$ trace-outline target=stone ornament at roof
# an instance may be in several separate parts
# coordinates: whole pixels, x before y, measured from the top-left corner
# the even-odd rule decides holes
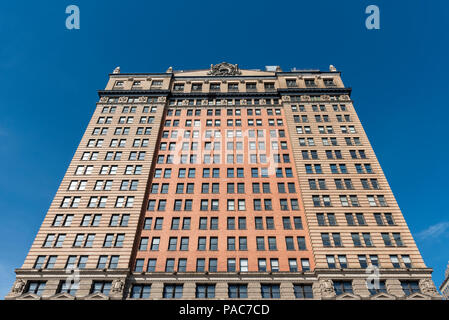
[[[208,75],[219,76],[228,76],[241,75],[241,70],[240,72],[237,64],[235,64],[235,65],[224,62],[215,65],[211,64],[210,72],[209,70]]]

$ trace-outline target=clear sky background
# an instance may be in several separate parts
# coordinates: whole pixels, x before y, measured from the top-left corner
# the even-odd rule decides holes
[[[266,65],[280,65],[285,71],[294,68],[327,70],[331,63],[341,70],[345,85],[352,87],[356,109],[427,265],[435,270],[433,276],[438,287],[441,283],[449,257],[448,171],[449,63],[449,4],[448,0],[418,1],[355,0],[325,1],[233,1],[111,1],[25,1],[18,0],[0,2],[0,297],[6,295],[15,279],[13,269],[21,266],[99,99],[96,90],[105,88],[108,74],[118,65],[123,72],[165,72],[170,65],[175,69],[201,69],[223,61],[239,64],[241,68],[262,68]],[[71,4],[79,5],[82,24],[80,30],[66,30],[65,25],[65,7]],[[380,7],[380,30],[367,30],[365,26],[365,7],[374,3]]]

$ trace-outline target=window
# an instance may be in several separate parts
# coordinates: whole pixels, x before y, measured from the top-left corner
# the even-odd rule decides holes
[[[408,296],[414,293],[419,292],[420,292],[419,284],[418,281],[408,281],[405,280],[401,281],[401,286],[403,290],[405,295]]]
[[[306,299],[311,299],[313,298],[313,294],[312,285],[310,284],[294,284],[294,290],[295,298]]]
[[[247,290],[247,284],[229,284],[228,287],[228,297],[231,298],[246,298],[248,297]]]
[[[383,293],[387,293],[386,285],[386,281],[384,280],[379,280],[378,285],[378,287],[375,286],[375,282],[373,283],[369,283],[367,280],[367,286],[369,291],[371,295],[375,295],[382,292]]]
[[[130,298],[149,298],[150,296],[151,285],[137,284],[135,284],[132,286]]]
[[[93,281],[91,289],[91,293],[101,293],[107,296],[108,294],[109,296],[109,290],[110,292],[112,282],[110,281]]]
[[[198,298],[215,298],[215,285],[213,284],[197,284],[196,287],[195,297]]]
[[[26,288],[25,292],[27,293],[31,293],[41,296],[45,288],[46,284],[46,282],[42,281],[29,281]]]
[[[280,285],[278,284],[262,284],[261,287],[261,292],[262,298],[280,298]]]
[[[337,296],[342,294],[345,293],[353,293],[352,286],[352,282],[350,281],[334,281],[334,289]]]
[[[181,284],[164,284],[163,293],[163,298],[182,298],[183,290],[183,285]]]

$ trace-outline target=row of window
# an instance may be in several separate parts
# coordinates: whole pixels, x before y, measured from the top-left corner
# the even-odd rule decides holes
[[[169,237],[167,249],[169,251],[189,251],[189,237]],[[209,237],[209,241],[207,241],[207,237],[198,237],[197,250],[200,251],[218,251],[218,237]],[[236,243],[236,237],[227,237],[226,245],[227,251],[233,251],[237,250],[244,251],[248,250],[247,236],[242,236],[237,238],[238,244],[238,250]],[[294,237],[290,236],[285,237],[286,250],[291,251],[298,250],[300,251],[307,250],[306,245],[305,237],[301,236],[296,237],[296,245]],[[268,236],[267,241],[268,247],[265,246],[265,237],[256,237],[255,241],[256,247],[258,251],[264,251],[268,248],[271,251],[277,251],[278,249],[276,237]],[[151,242],[149,237],[143,237],[140,239],[139,250],[144,251],[148,250],[153,251],[158,251],[160,246],[160,237],[152,237]],[[113,236],[112,234],[110,240],[107,234],[103,247],[112,247]],[[80,235],[80,242],[77,242],[78,234],[73,246],[82,246],[82,242],[84,241],[84,235]],[[209,248],[206,247],[209,242]],[[118,247],[115,243],[114,247]],[[116,240],[117,243],[118,236]]]
[[[193,211],[193,199],[174,199],[173,211]],[[219,199],[201,199],[199,210],[202,211],[219,211]],[[247,210],[245,199],[227,199],[227,211],[243,211]],[[148,201],[147,211],[166,211],[167,199],[154,200],[152,199]],[[279,199],[280,206],[280,210],[284,211],[295,210],[300,210],[298,199],[290,199],[290,209],[288,199]],[[264,209],[262,209],[262,199],[254,199],[253,204],[253,210],[257,211],[264,210],[273,210],[272,199],[264,199]]]
[[[146,152],[144,151],[139,152],[135,151],[131,151],[129,154],[127,161],[140,161],[145,160]],[[120,151],[115,152],[111,151],[107,151],[104,158],[105,161],[115,160],[116,161],[120,161],[122,158],[123,153]],[[83,152],[83,154],[81,158],[82,161],[94,161],[98,160],[99,152]]]
[[[228,82],[226,87],[228,91],[233,92],[239,91],[239,82]],[[211,82],[209,85],[209,91],[214,91],[216,92],[221,90],[221,82]],[[247,91],[253,92],[257,90],[257,82],[246,82],[245,87]],[[179,92],[183,92],[185,87],[185,83],[176,82],[173,86],[173,91]],[[191,91],[193,92],[202,91],[203,87],[203,83],[199,83],[193,82],[191,85]],[[265,91],[271,91],[275,90],[275,82],[264,82],[263,84]],[[330,79],[326,83],[330,83],[334,80]],[[309,86],[313,86],[310,83],[309,81]],[[310,81],[315,81],[312,78]]]
[[[91,196],[88,201],[86,207],[89,208],[105,208],[107,204],[108,196]],[[60,206],[62,208],[79,208],[81,201],[81,196],[64,196]],[[134,196],[117,196],[114,206],[116,208],[132,208],[134,205]]]
[[[319,105],[314,104],[312,105],[298,105],[294,104],[292,105],[291,106],[291,110],[294,112],[308,112],[309,110],[308,111],[309,107],[313,112],[324,112],[328,111],[327,106],[323,104]],[[343,112],[348,111],[348,107],[344,104],[333,104],[332,106],[332,110],[336,112],[341,111]]]
[[[36,269],[53,269],[56,263],[58,256],[56,255],[45,256],[40,254],[36,259],[33,268]],[[76,268],[81,269],[85,269],[89,258],[87,255],[76,256],[71,254],[67,259],[65,265],[65,269],[72,269]],[[103,269],[107,268],[112,269],[118,268],[119,256],[113,255],[111,256],[101,255],[98,259],[96,266],[97,269]]]
[[[271,162],[280,164],[281,163],[289,163],[291,162],[289,154],[272,154],[268,156],[265,154],[250,154],[245,156],[244,154],[227,154],[225,160],[225,164],[243,164],[245,161],[245,157],[249,164],[258,164],[256,163],[265,164]],[[198,164],[198,154],[167,154],[169,155],[160,154],[157,158],[157,164],[164,164],[162,163],[171,164]],[[222,156],[224,159],[224,155],[219,153],[217,154],[204,154],[202,158],[200,157],[202,164],[222,164]]]
[[[265,217],[265,225],[263,217],[256,216],[254,219],[254,226],[255,230],[262,230],[266,228],[268,230],[274,230],[275,226],[274,217]],[[247,217],[227,217],[226,224],[227,230],[236,230],[236,219],[237,221],[237,226],[239,230],[247,230]],[[180,217],[172,217],[170,226],[170,230],[190,230],[191,224],[191,217],[182,217],[182,226]],[[199,223],[198,230],[207,230],[208,226],[210,230],[218,230],[219,217],[199,217]],[[148,217],[144,219],[143,230],[162,230],[164,218],[162,217]],[[290,217],[282,217],[282,223],[284,230],[303,230],[303,225],[301,217],[293,217],[293,225]]]
[[[187,258],[179,258],[176,265],[176,259],[172,258],[167,258],[165,261],[165,265],[164,272],[187,272]],[[227,263],[226,272],[248,272],[248,258],[228,258]],[[205,258],[198,258],[196,261],[196,272],[217,272],[218,258],[209,258],[207,262]],[[274,272],[279,272],[279,258],[270,258],[269,260],[270,270],[268,270],[266,258],[257,258],[258,266],[258,272],[265,272],[269,271]],[[300,263],[301,271],[298,266],[298,262],[296,258],[288,258],[289,272],[310,271],[310,264],[308,258],[301,258]],[[157,260],[156,258],[148,258],[146,272],[155,272]],[[143,272],[144,268],[145,259],[136,259],[136,263],[134,269],[135,272]]]
[[[133,124],[134,122],[134,116],[130,116],[126,117],[127,116],[122,116],[118,118],[117,123],[120,124]],[[99,116],[97,120],[96,124],[112,124],[113,118],[112,116]],[[153,124],[155,119],[154,116],[141,116],[138,123],[141,124]]]
[[[206,116],[221,116],[223,110],[226,110],[226,116],[241,116],[242,114],[241,109],[237,108],[229,108],[225,109],[219,108],[212,109],[206,109]],[[178,108],[179,109],[169,108],[166,114],[168,116],[177,116],[177,117],[181,116],[184,110],[185,110],[185,116],[201,116],[202,109],[198,108],[192,109],[184,109]],[[268,116],[277,115],[281,115],[282,113],[281,109],[279,108],[274,109],[274,114],[272,108],[264,108],[262,109],[258,108],[254,109],[250,108],[246,108],[246,115],[249,116],[258,115],[262,115],[262,110],[264,110]]]
[[[245,183],[241,182],[242,183],[226,183],[226,191],[228,194],[241,193],[246,193],[245,187]],[[204,194],[212,193],[216,194],[220,193],[220,183],[201,183],[201,193]],[[253,194],[266,193],[271,193],[270,182],[258,183],[251,183]],[[190,194],[194,194],[194,183],[177,183],[175,191],[176,194],[184,194],[182,193]],[[163,194],[167,194],[169,190],[170,183],[154,183],[151,185],[150,194],[156,194],[160,193]],[[288,193],[296,193],[295,182],[288,182],[286,187],[286,183],[282,182],[277,184],[277,191],[280,193],[286,193],[288,188]]]
[[[112,214],[109,221],[109,227],[127,227],[129,222],[130,214]],[[67,227],[71,226],[74,216],[73,214],[56,214],[53,220],[52,225],[54,227]],[[101,214],[94,214],[96,215],[88,214],[84,214],[81,221],[80,226],[84,227],[91,226],[95,227],[99,226],[102,216]]]
[[[129,135],[130,131],[130,127],[116,127],[113,134],[116,135]],[[104,127],[100,128],[101,127],[95,127],[92,132],[92,135],[107,135],[109,129],[108,127]],[[136,135],[150,135],[152,130],[152,127],[138,127],[136,130]]]
[[[318,132],[321,134],[333,134],[335,133],[332,125],[329,125],[325,127],[323,126],[318,126]],[[299,134],[312,134],[312,130],[310,126],[296,126],[296,132]],[[349,133],[353,134],[357,132],[354,126],[340,126],[341,133],[344,134]]]
[[[321,138],[321,142],[323,146],[340,146],[336,137],[324,137],[326,138]],[[315,139],[311,137],[309,138],[298,138],[298,141],[299,145],[304,147],[307,146],[316,146]],[[352,145],[358,146],[362,145],[361,141],[359,137],[345,137],[344,140],[346,145],[349,146],[354,146]]]
[[[87,145],[87,147],[92,148],[94,147],[99,148],[103,147],[104,143],[104,139],[89,139]],[[111,139],[109,146],[110,147],[117,147],[122,148],[126,147],[126,145],[127,139]],[[147,147],[150,140],[146,139],[134,139],[132,145],[132,147]]]
[[[118,170],[118,165],[103,165],[98,173],[98,174],[103,175],[113,175],[117,174]],[[92,165],[83,166],[85,165],[79,165],[81,166],[77,166],[74,174],[77,175],[91,175],[93,172],[94,166]],[[141,174],[142,170],[142,165],[126,165],[124,172],[125,175],[132,175],[132,174],[136,175]]]
[[[137,180],[121,180],[119,191],[137,191],[139,181]],[[95,191],[108,191],[112,190],[113,180],[96,180],[93,189]],[[86,180],[71,180],[69,184],[68,190],[71,191],[77,191],[75,190],[81,191],[86,190],[87,185],[88,181]]]
[[[343,247],[343,245],[339,231],[334,233],[321,233],[321,237],[322,243],[324,247]],[[362,234],[358,233],[351,233],[351,237],[353,242],[354,247],[363,247],[361,246],[369,247],[373,247],[374,245],[371,237],[371,233],[367,232]],[[385,246],[387,247],[391,247],[395,246],[403,248],[404,244],[400,233],[380,233]],[[363,238],[363,243],[361,242]],[[393,243],[392,238],[394,241]]]
[[[364,213],[345,213],[345,218],[348,226],[365,226],[367,225]],[[317,221],[319,226],[337,226],[337,221],[334,213],[317,213],[316,215]],[[393,217],[391,213],[373,213],[374,218],[378,226],[382,226],[387,225],[392,226],[396,225],[394,221]]]
[[[101,113],[108,113],[112,114],[116,113],[117,107],[115,106],[104,106],[102,109]],[[138,107],[134,106],[123,106],[122,109],[122,113],[136,113]],[[150,113],[148,112],[155,113],[157,109],[157,107],[155,106],[151,106],[153,107],[147,106],[143,106],[142,109],[142,113]],[[133,102],[129,100],[128,100],[128,102]],[[114,102],[115,101],[108,101],[110,102]],[[117,100],[116,102],[118,102],[118,98]],[[113,99],[115,98],[110,98]]]
[[[147,283],[134,283],[131,288],[129,298],[138,299],[146,299],[151,297],[151,284]],[[195,288],[195,297],[200,299],[216,297],[216,283],[196,283]],[[244,283],[229,283],[227,289],[227,294],[229,298],[248,298],[248,284]],[[311,283],[293,283],[294,297],[300,299],[311,299],[314,297]],[[279,283],[260,283],[260,293],[262,298],[281,298]],[[183,298],[183,289],[184,287],[182,283],[170,284],[165,283],[163,287],[163,298]],[[91,286],[90,293],[101,293],[108,296],[112,286],[112,281],[93,281]],[[334,290],[337,296],[346,293],[353,293],[352,281],[347,281],[334,280],[333,283]],[[46,281],[29,281],[25,289],[25,293],[32,293],[41,296],[45,289],[46,285]],[[404,293],[407,296],[420,292],[419,282],[411,280],[401,280],[401,286]],[[56,293],[67,293],[75,296],[79,286],[68,286],[66,281],[62,280],[59,284]],[[385,280],[380,280],[377,288],[370,288],[367,283],[368,290],[372,296],[379,293],[388,293]]]
[[[273,175],[268,167],[263,167],[261,168],[250,168],[250,174],[251,178],[268,178]],[[245,168],[226,168],[226,178],[245,178]],[[179,168],[177,178],[196,178],[196,168]],[[220,168],[203,168],[201,178],[220,178]],[[154,178],[171,178],[173,169],[171,168],[164,168],[164,173],[162,168],[156,168],[155,171]],[[293,177],[293,173],[292,168],[281,168],[277,167],[279,168],[275,168],[275,176],[279,178],[286,177]],[[225,170],[224,168],[221,170]]]
[[[164,151],[168,150],[173,151],[177,149],[176,147],[177,145],[181,146],[180,150],[185,151],[192,150],[190,151],[203,150],[221,150],[221,142],[209,142],[204,142],[202,147],[196,142],[184,142],[182,143],[172,142],[168,144],[165,142],[161,142],[159,146],[159,150]],[[265,141],[248,141],[248,150],[266,150],[266,145]],[[287,141],[271,141],[271,150],[288,150],[288,145]],[[228,141],[230,142],[226,142],[226,148],[222,150],[243,150],[243,142],[237,141],[239,142]]]
[[[187,103],[185,99],[170,99],[169,106],[183,106],[186,104],[189,106],[216,106],[233,105],[238,106],[242,105],[255,106],[262,105],[265,101],[265,105],[271,106],[272,105],[279,105],[279,99],[275,98],[273,99],[269,98],[265,98],[264,101],[257,98],[248,98],[242,99],[211,99],[213,98],[207,99],[187,99]]]
[[[66,237],[66,234],[48,234],[45,239],[42,247],[47,248],[59,248],[63,246],[64,241]],[[109,248],[114,247],[119,248],[123,247],[123,242],[126,234],[106,234],[103,243],[103,248]],[[96,234],[76,234],[72,247],[80,247],[91,248],[95,239]]]
[[[333,207],[330,195],[312,195],[312,200],[314,207]],[[352,206],[355,207],[360,207],[361,205],[359,202],[357,195],[340,195],[339,198],[341,206],[346,207]],[[367,201],[370,207],[376,207],[380,206],[383,207],[387,207],[388,205],[384,196],[382,195],[366,195]]]
[[[355,189],[353,184],[352,179],[348,178],[349,179],[334,179],[335,186],[337,190],[345,190],[343,189],[351,190]],[[327,190],[328,188],[326,183],[326,179],[308,179],[309,187],[312,190]],[[360,183],[363,189],[368,190],[373,189],[379,191],[380,187],[377,179],[372,178],[370,179],[360,179]]]
[[[221,126],[221,119],[205,119],[205,127],[213,127],[211,126],[217,127]],[[190,119],[186,119],[184,125],[186,127],[191,127],[192,125],[195,127],[201,127],[201,119],[196,119],[192,120]],[[284,124],[282,119],[267,119],[267,126],[283,126]],[[165,120],[164,125],[166,127],[179,127],[181,121],[176,119],[172,120],[167,119],[169,120]],[[247,119],[247,126],[263,126],[263,119]],[[240,119],[226,119],[226,126],[242,126],[242,120]],[[134,122],[128,118],[125,122],[120,122],[126,120],[119,120],[119,124],[120,123],[133,123]]]
[[[339,268],[348,268],[348,265],[346,255],[326,255],[326,259],[328,266],[328,268],[332,269]],[[390,255],[390,261],[393,268],[412,268],[412,263],[409,255],[400,255],[402,256],[394,255]],[[369,255],[369,258],[365,255],[358,255],[358,260],[361,268],[367,268],[370,264],[376,267],[380,267],[379,259],[377,255]]]
[[[349,172],[346,164],[340,164],[342,163],[338,164],[329,164],[330,173],[335,174],[348,174],[351,172]],[[357,163],[353,165],[357,174],[363,174],[367,173],[370,174],[374,173],[371,164],[368,163],[362,164]],[[305,164],[305,170],[307,174],[323,174],[323,169],[321,164]]]
[[[249,129],[245,131],[245,136],[242,130],[229,130],[225,130],[226,134],[226,138],[230,139],[237,138],[243,138],[244,136],[250,138],[261,138],[265,137],[266,129],[259,129],[257,130]],[[178,133],[181,133],[180,137],[187,139],[193,138],[196,139],[200,138],[200,130],[187,130],[182,129],[178,130],[164,130],[162,134],[162,138],[178,139]],[[201,137],[203,139],[215,138],[217,139],[222,137],[222,133],[220,129],[213,130],[207,129],[202,131],[202,133],[204,132]],[[280,137],[281,138],[285,137],[285,130],[281,129],[269,129],[269,136],[272,138]]]
[[[295,123],[310,123],[308,115],[293,115],[294,124]],[[348,114],[337,114],[336,113],[335,118],[338,122],[352,122],[352,117]],[[332,122],[330,117],[328,116],[330,115],[315,115],[314,118],[316,123],[328,122]]]

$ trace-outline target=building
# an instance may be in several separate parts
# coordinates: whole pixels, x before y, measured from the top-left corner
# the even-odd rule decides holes
[[[7,299],[80,299],[192,298],[373,299],[441,299],[431,279],[431,270],[424,263],[362,126],[350,97],[351,89],[344,86],[339,72],[331,65],[329,71],[301,70],[283,71],[277,66],[266,67],[266,71],[241,69],[236,65],[222,63],[205,70],[175,71],[170,67],[165,73],[121,73],[119,67],[111,74],[105,90],[101,90],[93,116],[22,267],[16,270],[16,280]]]
[[[449,262],[445,272],[445,278],[443,282],[440,287],[440,292],[441,290],[442,295],[445,300],[449,300]]]

